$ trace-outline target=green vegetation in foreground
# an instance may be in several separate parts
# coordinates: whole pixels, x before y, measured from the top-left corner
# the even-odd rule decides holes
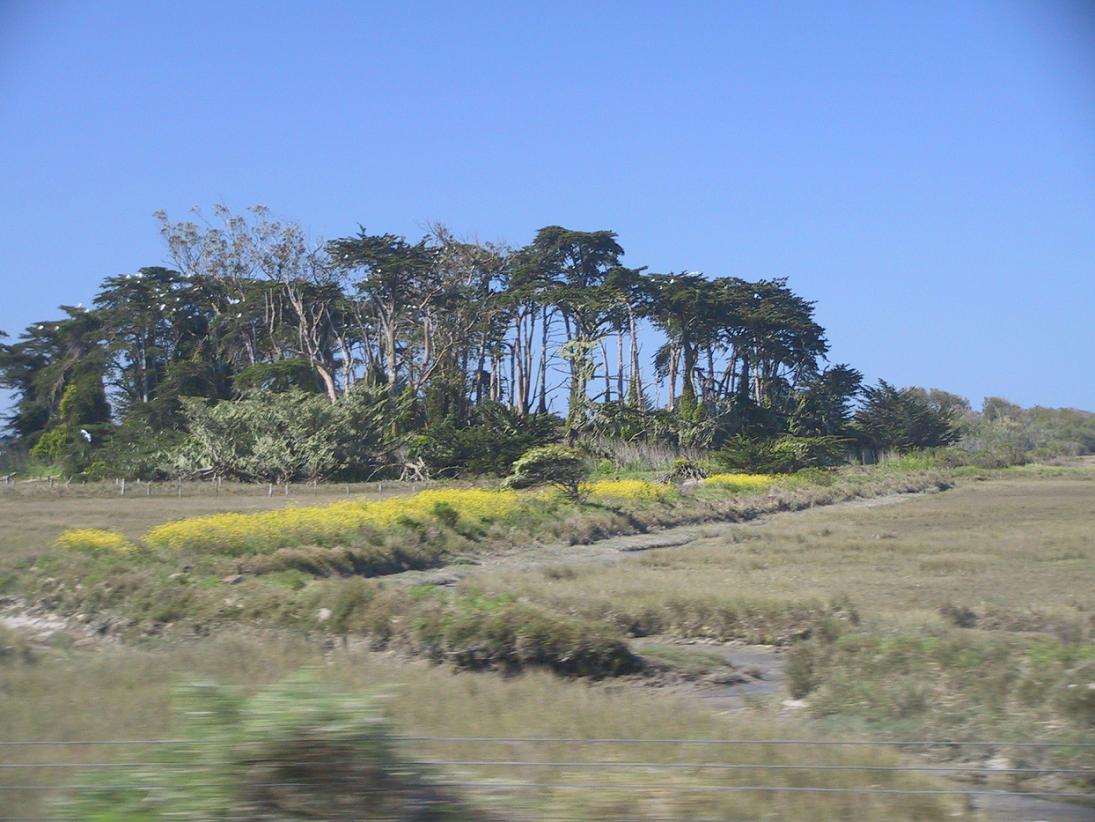
[[[56,769],[20,768],[21,784],[82,783],[96,788],[63,796],[28,792],[6,797],[5,813],[13,815],[63,815],[131,821],[120,812],[135,807],[156,822],[182,810],[197,818],[223,818],[225,806],[272,809],[269,802],[290,802],[333,819],[331,783],[352,769],[376,762],[379,771],[368,779],[401,781],[406,792],[421,799],[432,777],[460,784],[489,781],[606,785],[598,791],[537,788],[494,798],[458,788],[440,795],[457,819],[506,818],[515,814],[585,818],[624,815],[639,822],[671,818],[838,820],[865,818],[904,821],[964,817],[963,805],[956,797],[772,793],[698,793],[687,789],[703,785],[869,787],[913,790],[946,786],[925,776],[881,771],[771,771],[599,769],[581,767],[585,762],[617,762],[869,766],[901,764],[892,750],[797,748],[764,744],[768,739],[819,737],[802,721],[753,715],[717,717],[685,699],[638,687],[603,688],[535,672],[508,678],[452,673],[446,669],[353,650],[321,651],[315,643],[285,635],[224,633],[216,637],[155,647],[107,646],[90,653],[38,648],[30,660],[0,659],[0,739],[185,739],[183,747],[72,746],[53,749],[19,749],[5,754],[8,764],[52,763],[72,766],[60,780]],[[654,739],[756,739],[756,745],[704,746],[447,743],[438,741],[392,745],[391,732],[405,735]],[[290,779],[323,788],[321,792],[285,791],[278,799],[248,786],[288,772],[283,763],[289,759],[325,765],[321,773],[307,766]],[[422,761],[486,761],[502,759],[558,763],[558,767],[529,770],[496,766],[424,767]],[[95,770],[80,778],[80,764],[149,761],[147,769]],[[110,788],[110,783],[166,785],[155,792]],[[361,803],[361,793],[337,794],[348,804]],[[650,791],[621,787],[638,783],[664,786]],[[331,746],[337,744],[339,763],[329,771]],[[195,681],[220,685],[187,686]]]

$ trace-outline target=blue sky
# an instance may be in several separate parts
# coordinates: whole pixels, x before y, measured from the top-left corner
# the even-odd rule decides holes
[[[632,265],[750,277],[782,276],[812,300],[832,342],[832,358],[893,382],[943,387],[969,396],[1002,395],[1020,403],[1095,408],[1095,5],[1067,0],[929,3],[457,3],[35,2],[0,0],[0,283],[0,328],[11,333],[54,314],[57,303],[89,302],[101,278],[166,261],[151,213],[160,208],[181,219],[192,206],[265,204],[325,239],[367,228],[417,236],[428,222],[443,221],[460,234],[523,245],[544,224],[616,230]]]

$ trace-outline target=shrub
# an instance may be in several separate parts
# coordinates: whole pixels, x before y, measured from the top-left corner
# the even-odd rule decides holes
[[[531,415],[523,418],[499,403],[486,403],[474,410],[468,425],[460,426],[450,419],[432,424],[420,433],[409,438],[409,456],[413,459],[422,459],[431,470],[449,475],[466,473],[504,475],[508,473],[514,461],[530,448],[557,439],[561,433],[560,420],[552,414]]]
[[[843,439],[831,436],[799,437],[788,435],[766,440],[752,440],[740,434],[729,439],[716,455],[716,459],[728,469],[769,473],[791,473],[806,468],[835,466],[845,461],[846,449]]]
[[[612,629],[606,626],[550,613],[529,604],[518,602],[508,595],[489,597],[472,593],[463,596],[447,607],[438,609],[418,619],[418,639],[427,656],[438,662],[447,661],[460,669],[491,669],[514,672],[533,667],[547,668],[566,675],[599,678],[632,673],[641,668],[641,662]]]
[[[550,445],[533,448],[526,452],[513,464],[513,473],[505,480],[508,488],[524,488],[539,485],[553,485],[561,488],[568,497],[575,499],[579,497],[581,481],[590,474],[588,466],[582,456],[576,450],[560,445]]]
[[[854,416],[854,427],[866,444],[877,453],[892,451],[903,453],[914,449],[944,446],[956,442],[962,434],[958,409],[951,403],[943,404],[933,403],[928,394],[921,389],[911,388],[899,389],[881,380],[877,387],[863,388],[864,403]]]
[[[59,462],[69,449],[73,441],[69,430],[64,427],[59,426],[43,432],[31,450],[31,456],[48,463]]]
[[[62,533],[54,543],[59,548],[93,554],[126,554],[136,550],[136,546],[123,535],[113,531],[98,529],[70,529]]]
[[[94,457],[83,473],[88,480],[110,479],[120,477],[159,480],[168,478],[171,473],[168,469],[171,454],[185,441],[185,435],[173,430],[156,430],[140,417],[132,416],[101,440],[100,445],[94,452]]]
[[[389,463],[391,418],[398,416],[405,401],[391,399],[385,391],[359,382],[337,403],[331,403],[325,396],[296,389],[283,392],[257,392],[241,399],[210,404],[199,398],[185,398],[182,403],[189,435],[173,455],[173,469],[184,474],[207,470],[218,476],[251,481],[284,482],[297,479],[315,479],[333,476],[367,476],[376,465]]]
[[[670,469],[663,478],[663,482],[668,483],[675,483],[699,480],[705,479],[709,474],[702,465],[692,459],[682,458],[674,461]]]
[[[481,817],[445,789],[434,784],[428,770],[403,756],[373,697],[341,694],[307,673],[268,687],[245,701],[232,691],[212,685],[191,685],[181,693],[184,741],[151,755],[152,763],[130,771],[123,769],[88,782],[57,806],[72,818],[124,820],[209,819],[411,819],[433,822]]]

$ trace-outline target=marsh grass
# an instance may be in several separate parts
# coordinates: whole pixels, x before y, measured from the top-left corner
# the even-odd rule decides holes
[[[963,809],[953,797],[840,794],[703,794],[688,790],[702,785],[733,785],[922,788],[940,784],[914,774],[868,771],[703,770],[702,764],[835,765],[888,765],[901,761],[892,751],[831,748],[797,748],[764,744],[768,738],[813,738],[809,728],[791,720],[746,716],[718,719],[689,702],[631,686],[605,688],[534,673],[507,679],[472,674],[454,675],[445,670],[352,650],[321,653],[314,643],[276,635],[230,634],[196,643],[140,648],[105,648],[94,654],[46,651],[34,662],[0,666],[0,688],[8,698],[0,705],[0,739],[55,739],[88,740],[173,738],[186,732],[173,705],[178,686],[186,682],[211,681],[235,687],[246,696],[303,668],[324,685],[352,694],[375,693],[398,734],[450,737],[563,737],[625,739],[755,739],[755,745],[715,746],[665,745],[407,742],[400,753],[409,760],[454,762],[525,760],[555,764],[526,770],[503,765],[436,765],[440,777],[453,782],[528,782],[528,790],[471,797],[483,807],[511,815],[595,817],[620,813],[638,821],[657,818],[771,818],[821,821],[860,818],[907,820],[962,817]],[[156,747],[87,745],[4,750],[8,764],[47,762],[66,765],[155,760]],[[6,814],[36,816],[59,806],[48,803],[58,795],[44,790],[7,797]],[[80,780],[80,769],[27,769],[20,769],[21,783],[47,785]],[[582,763],[700,763],[696,768],[666,771],[638,766],[615,769],[584,767]],[[606,784],[603,790],[556,790],[546,785]],[[647,783],[649,790],[623,787]]]
[[[627,578],[613,572],[582,573],[571,580],[549,580],[518,573],[500,581],[484,576],[487,600],[469,585],[424,600],[361,578],[439,566],[464,556],[473,558],[529,540],[576,544],[662,525],[756,517],[765,513],[807,507],[840,498],[912,487],[936,487],[942,480],[929,476],[874,482],[855,476],[844,484],[797,487],[764,496],[703,489],[693,496],[631,480],[602,482],[586,502],[574,503],[549,493],[518,494],[480,489],[439,490],[377,502],[344,501],[323,507],[287,508],[256,514],[220,514],[153,527],[153,546],[122,556],[54,550],[16,560],[6,587],[39,606],[68,615],[91,615],[99,630],[120,636],[204,634],[229,624],[254,624],[363,635],[376,646],[396,647],[459,666],[509,671],[537,665],[563,673],[597,677],[632,671],[638,667],[622,638],[654,634],[784,644],[829,628],[842,617],[827,598],[795,592],[775,596],[763,591],[733,591],[721,569],[693,583],[657,564],[666,554],[651,552]],[[353,532],[357,545],[290,545],[317,529],[337,541],[338,534]],[[513,597],[501,613],[474,607],[499,594]],[[268,550],[254,553],[255,533],[274,535]],[[352,523],[324,521],[332,513],[345,514]]]
[[[948,474],[909,475],[889,469],[845,472],[819,484],[790,477],[766,495],[725,496],[706,489],[665,500],[604,500],[560,510],[549,498],[518,507],[511,518],[460,533],[439,517],[427,528],[399,523],[394,531],[408,556],[445,541],[455,554],[512,547],[520,534],[536,533],[542,541],[580,543],[602,535],[683,522],[726,522],[687,546],[649,551],[610,565],[574,561],[532,569],[484,566],[455,588],[411,587],[345,574],[359,560],[331,548],[304,546],[245,558],[141,551],[122,556],[42,549],[5,563],[7,588],[62,614],[86,613],[122,625],[109,633],[131,639],[150,634],[178,640],[241,625],[279,626],[366,642],[455,667],[492,669],[512,675],[535,667],[596,678],[637,669],[625,637],[654,635],[783,644],[791,647],[789,680],[796,694],[805,696],[812,719],[830,732],[849,730],[888,737],[974,735],[1011,739],[1091,740],[1087,683],[1095,680],[1088,657],[1095,609],[1095,546],[1090,542],[1095,471],[1033,467],[973,475],[946,494],[927,494],[898,503],[878,495],[946,486]],[[844,498],[861,500],[848,508],[817,507]],[[1092,763],[1068,751],[1052,762]],[[655,653],[654,665],[685,664]],[[243,577],[230,585],[221,581],[225,573]],[[31,518],[15,527],[34,530]]]

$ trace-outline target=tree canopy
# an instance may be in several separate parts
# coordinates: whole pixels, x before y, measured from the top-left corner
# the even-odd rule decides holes
[[[131,468],[109,445],[167,454],[156,464],[251,477],[370,475],[386,464],[416,459],[441,471],[475,465],[503,473],[524,448],[558,439],[613,439],[715,449],[731,438],[828,437],[827,443],[857,440],[879,451],[945,444],[956,438],[965,408],[953,394],[862,386],[862,375],[849,365],[827,363],[828,343],[811,301],[795,292],[784,278],[749,280],[690,271],[658,273],[624,263],[625,251],[614,231],[544,226],[524,248],[459,239],[439,224],[417,240],[363,228],[325,243],[310,241],[300,224],[276,219],[261,205],[239,215],[220,205],[209,215],[175,222],[161,211],[156,216],[173,265],[143,267],[104,279],[90,307],[62,305],[60,318],[38,322],[0,343],[0,383],[16,396],[7,420],[11,446],[73,470]],[[360,448],[325,433],[331,425],[359,432]],[[248,454],[264,449],[282,467],[257,469]],[[645,357],[641,347],[653,337],[658,343]]]

